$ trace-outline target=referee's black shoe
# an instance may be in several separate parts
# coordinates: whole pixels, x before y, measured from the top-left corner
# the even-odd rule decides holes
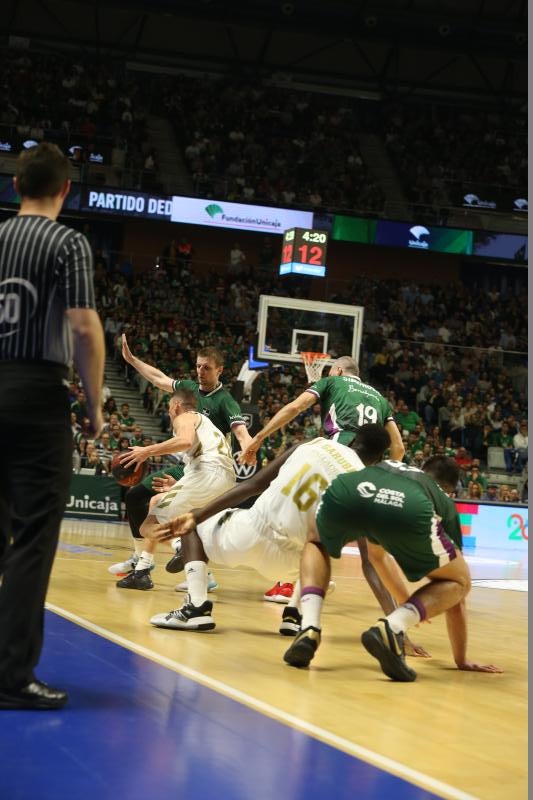
[[[391,680],[402,682],[412,682],[416,680],[417,673],[407,665],[405,660],[404,637],[403,633],[394,633],[390,627],[388,620],[381,618],[377,625],[370,628],[362,634],[361,641],[367,652],[379,661],[382,670]]]
[[[321,639],[321,631],[313,626],[309,626],[298,634],[293,642],[284,655],[283,658],[286,663],[292,666],[301,668],[308,667],[315,654]]]
[[[117,588],[144,590],[152,589],[154,585],[150,577],[150,568],[146,568],[148,569],[134,570],[116,583]]]
[[[23,710],[51,710],[58,709],[65,705],[68,699],[67,693],[61,690],[49,686],[43,682],[35,679],[20,689],[0,689],[0,709]]]

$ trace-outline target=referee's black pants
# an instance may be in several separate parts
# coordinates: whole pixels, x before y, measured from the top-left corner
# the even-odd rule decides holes
[[[49,363],[0,362],[0,669],[0,688],[19,688],[32,681],[42,648],[45,597],[58,539],[60,525],[69,491],[72,468],[72,440],[67,389],[63,382],[66,372],[63,367]]]

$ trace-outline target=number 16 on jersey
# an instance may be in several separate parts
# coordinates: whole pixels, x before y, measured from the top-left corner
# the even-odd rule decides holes
[[[325,231],[299,228],[295,228],[284,231],[283,242],[279,274],[284,275],[292,273],[297,274],[324,277],[326,272],[326,259],[328,235]]]

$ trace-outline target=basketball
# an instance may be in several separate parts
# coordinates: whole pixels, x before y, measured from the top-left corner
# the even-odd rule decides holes
[[[145,476],[147,469],[147,462],[145,461],[139,464],[126,467],[121,464],[119,460],[121,454],[116,454],[113,458],[111,464],[111,471],[113,476],[119,484],[125,487],[132,487],[139,483]]]

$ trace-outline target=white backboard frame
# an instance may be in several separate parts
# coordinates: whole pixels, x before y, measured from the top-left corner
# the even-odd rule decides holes
[[[364,307],[320,301],[304,300],[288,297],[265,295],[260,295],[257,326],[258,342],[256,358],[277,362],[301,363],[300,353],[283,353],[265,349],[268,313],[268,309],[273,307],[292,310],[299,309],[319,313],[326,313],[351,317],[354,319],[353,334],[351,345],[351,352],[341,354],[352,356],[358,363],[363,329]],[[323,331],[318,330],[308,332],[323,336]],[[323,363],[331,365],[334,359],[327,359]],[[291,350],[294,338],[294,333],[291,338]]]

